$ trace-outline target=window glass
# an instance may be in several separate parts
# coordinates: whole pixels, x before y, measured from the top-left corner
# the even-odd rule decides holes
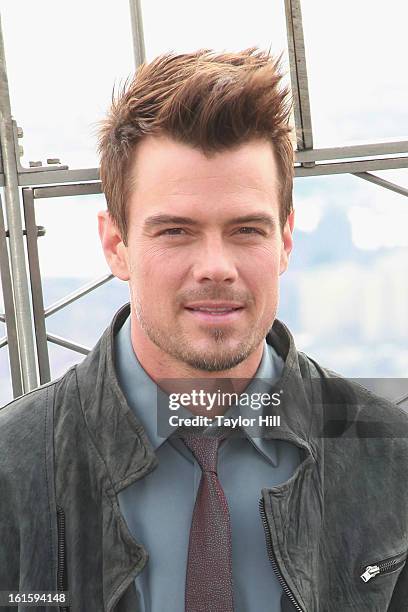
[[[45,226],[46,234],[38,239],[40,267],[45,309],[90,282],[110,273],[100,242],[97,227],[97,212],[106,208],[104,195],[87,195],[83,196],[35,199],[36,224]],[[115,312],[120,306],[129,300],[128,284],[118,279],[113,279],[45,319],[48,332],[63,337],[90,348],[94,346]],[[51,369],[53,378],[63,373],[67,367],[82,360],[84,356],[48,342]]]
[[[73,277],[81,284],[81,279],[97,277],[110,272],[103,254],[98,233],[97,212],[106,209],[106,202],[104,196],[100,194],[67,197],[45,198],[35,199],[35,208],[36,224],[45,227],[45,235],[38,238],[38,245],[41,274],[46,277]]]
[[[115,278],[52,315],[46,319],[46,326],[49,333],[63,337],[71,341],[92,349],[104,331],[109,325],[116,311],[125,303],[129,301],[128,284]],[[55,378],[63,374],[70,366],[83,360],[84,355],[48,342],[51,376]],[[56,295],[65,295],[70,293],[74,284],[72,278],[45,279],[47,296]]]
[[[253,46],[271,50],[275,54],[287,49],[284,2],[272,2],[268,0],[255,0],[251,3],[239,2],[235,0],[209,0],[199,3],[188,0],[174,0],[170,2],[163,2],[156,0],[144,0],[142,6],[147,59],[151,59],[162,52],[173,50],[180,52],[194,51],[200,48],[212,48],[218,50],[239,50]]]
[[[330,2],[323,0],[302,0],[302,9],[311,104],[314,147],[331,146],[388,140],[406,140],[408,120],[408,74],[406,68],[406,26],[408,15],[408,3],[404,0],[390,0],[386,2],[373,2],[369,0]]]
[[[408,267],[408,237],[405,229],[408,223],[408,211],[405,197],[352,176],[337,176],[296,179],[294,196],[295,216],[294,246],[288,271],[281,277],[281,299],[278,316],[287,323],[294,335],[297,348],[304,351],[323,365],[344,375],[358,377],[404,377],[408,375],[408,285],[406,271]]]
[[[96,0],[61,2],[46,0],[40,2],[4,0],[1,5],[12,113],[17,122],[24,130],[23,144],[25,153],[23,165],[28,166],[29,160],[42,160],[44,165],[47,158],[60,158],[61,162],[72,167],[96,167],[97,161],[94,132],[96,121],[102,118],[110,102],[112,87],[134,72],[129,4],[127,0],[116,0],[112,2],[100,2]]]

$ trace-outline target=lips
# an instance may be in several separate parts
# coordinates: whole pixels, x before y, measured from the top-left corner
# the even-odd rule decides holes
[[[225,313],[232,312],[239,309],[240,308],[206,308],[200,307],[202,308],[188,308],[189,310],[217,314],[221,314]]]
[[[228,303],[224,302],[222,303],[195,303],[189,304],[184,307],[189,310],[206,312],[218,314],[219,313],[224,313],[233,311],[238,310],[243,308],[242,304],[232,303]]]
[[[196,303],[185,306],[185,309],[198,319],[204,322],[217,323],[236,320],[244,309],[242,305],[235,303],[216,303],[212,304],[208,303]]]

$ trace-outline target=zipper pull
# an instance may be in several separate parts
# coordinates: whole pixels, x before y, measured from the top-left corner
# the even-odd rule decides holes
[[[360,576],[363,581],[367,582],[373,577],[379,573],[380,573],[380,569],[378,565],[373,565],[375,566],[367,566],[365,572]]]

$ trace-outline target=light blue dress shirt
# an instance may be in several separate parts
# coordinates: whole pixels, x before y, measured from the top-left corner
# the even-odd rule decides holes
[[[156,469],[118,494],[119,505],[130,531],[136,540],[143,544],[149,555],[148,563],[135,580],[139,606],[136,612],[184,612],[185,581],[190,525],[197,491],[201,477],[201,469],[180,438],[163,439],[157,433],[157,386],[140,364],[132,347],[129,316],[115,337],[115,364],[119,382],[129,405],[143,426],[157,456],[159,464]],[[301,461],[299,448],[285,440],[267,440],[254,436],[254,429],[242,427],[243,436],[229,438],[221,444],[218,453],[218,476],[229,506],[232,538],[232,564],[234,587],[234,612],[280,612],[282,590],[276,578],[266,551],[265,537],[258,506],[262,488],[270,488],[289,479]],[[270,379],[271,385],[279,379],[284,363],[274,349],[265,342],[262,359],[254,378]],[[251,408],[237,405],[229,408],[224,416],[254,416]]]

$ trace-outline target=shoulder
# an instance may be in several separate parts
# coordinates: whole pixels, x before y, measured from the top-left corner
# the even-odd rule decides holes
[[[25,455],[28,459],[32,452],[39,453],[46,443],[47,429],[52,428],[54,398],[56,393],[67,386],[75,377],[75,365],[61,377],[43,385],[11,401],[0,409],[0,446],[3,450],[0,457],[0,469],[7,463],[16,462],[17,458],[22,462]]]
[[[321,402],[326,420],[335,419],[340,420],[349,425],[353,423],[357,431],[358,437],[378,437],[408,440],[408,413],[397,403],[400,393],[397,388],[395,392],[395,402],[375,392],[369,388],[370,380],[346,377],[327,367],[323,367],[307,354],[298,351],[299,364],[308,369],[312,397],[316,400]],[[392,379],[388,379],[387,395],[389,395]]]

